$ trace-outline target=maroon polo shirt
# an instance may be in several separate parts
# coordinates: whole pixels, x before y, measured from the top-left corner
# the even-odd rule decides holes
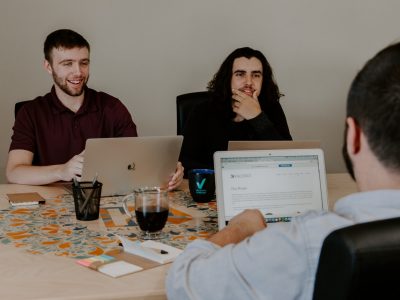
[[[105,93],[86,88],[84,101],[79,110],[75,113],[65,107],[57,97],[53,86],[51,92],[42,97],[38,97],[24,105],[19,111],[14,124],[11,144],[9,150],[20,149],[27,150],[34,153],[33,165],[46,165],[63,164],[84,150],[87,138],[130,137],[138,136],[136,127],[128,110],[119,100]]]

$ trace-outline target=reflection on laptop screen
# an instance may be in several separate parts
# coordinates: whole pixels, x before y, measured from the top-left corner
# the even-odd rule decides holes
[[[252,208],[260,209],[268,222],[290,221],[290,218],[308,210],[326,208],[326,187],[322,185],[321,178],[325,179],[325,173],[321,175],[321,167],[318,155],[269,155],[247,156],[243,155],[234,157],[220,157],[221,176],[225,221],[229,221],[233,217],[245,209]]]

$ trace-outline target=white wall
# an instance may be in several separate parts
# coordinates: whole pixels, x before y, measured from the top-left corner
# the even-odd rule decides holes
[[[273,67],[279,87],[286,96],[281,100],[288,120],[292,135],[296,139],[320,139],[324,148],[329,172],[344,171],[340,150],[342,141],[346,96],[351,80],[367,59],[400,36],[400,1],[391,0],[338,0],[334,1],[322,0],[249,0],[245,1],[221,0],[186,1],[182,0],[71,0],[67,1],[49,0],[1,0],[0,5],[0,112],[1,116],[0,139],[0,182],[4,182],[4,171],[14,118],[13,109],[15,102],[33,98],[49,91],[52,81],[42,67],[43,56],[42,49],[43,42],[48,33],[59,28],[70,28],[81,33],[92,44],[90,87],[107,92],[121,99],[132,113],[141,135],[161,135],[176,134],[175,96],[181,93],[204,90],[207,83],[227,55],[237,47],[250,46],[264,52]]]

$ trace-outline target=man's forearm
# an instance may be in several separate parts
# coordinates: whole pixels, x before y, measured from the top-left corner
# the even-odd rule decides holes
[[[230,244],[235,244],[240,242],[246,238],[251,236],[255,233],[266,228],[266,224],[262,214],[259,210],[255,209],[249,209],[244,211],[232,218],[227,227],[226,227],[219,232],[212,236],[209,240],[210,241],[220,246],[224,246]]]
[[[15,167],[11,170],[7,170],[7,174],[6,172],[8,182],[13,183],[19,184],[42,185],[52,183],[61,180],[59,173],[60,169],[62,165],[39,166],[25,165],[20,165]]]
[[[233,225],[235,226],[228,226],[223,229],[215,234],[209,238],[209,241],[213,243],[222,247],[229,244],[235,244],[240,242],[244,239],[248,237],[248,234],[243,231],[239,226]]]

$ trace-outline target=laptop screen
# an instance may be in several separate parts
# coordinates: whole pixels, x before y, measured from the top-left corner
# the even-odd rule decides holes
[[[239,155],[229,151],[222,155],[216,155],[219,170],[215,173],[221,178],[217,182],[217,189],[218,209],[223,208],[223,216],[226,223],[236,215],[246,209],[253,208],[260,209],[265,216],[267,222],[273,222],[290,221],[291,217],[309,210],[327,209],[325,172],[322,151],[318,149],[317,154],[314,149],[313,153],[292,153],[281,153],[289,150],[254,151],[241,151]],[[310,150],[297,150],[302,152]]]

